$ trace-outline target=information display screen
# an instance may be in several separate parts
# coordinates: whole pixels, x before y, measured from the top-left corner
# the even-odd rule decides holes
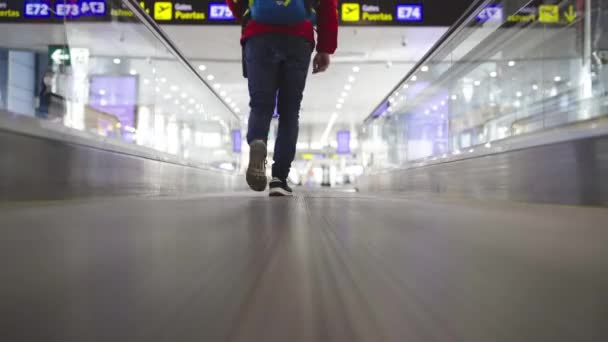
[[[375,0],[371,1],[361,0],[338,0],[338,17],[340,25],[364,25],[383,26],[387,25],[418,26],[449,26],[457,19],[473,0]],[[85,21],[103,20],[108,21],[125,19],[134,17],[133,13],[119,1],[105,0],[0,0],[0,22],[60,22],[64,20]],[[139,0],[140,5],[157,23],[165,25],[239,25],[225,2],[221,0]]]

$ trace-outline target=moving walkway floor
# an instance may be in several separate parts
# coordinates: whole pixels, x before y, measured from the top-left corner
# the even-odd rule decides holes
[[[427,196],[364,194],[328,191],[302,193],[293,198],[271,198],[251,193],[231,193],[183,197],[114,198],[0,205],[0,336],[2,341],[282,341],[608,341],[608,209],[495,202],[466,201]]]

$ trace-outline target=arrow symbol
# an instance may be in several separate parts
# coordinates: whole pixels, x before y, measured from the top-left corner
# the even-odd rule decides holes
[[[57,49],[52,53],[51,58],[56,64],[62,64],[62,62],[67,60],[69,59],[69,55],[64,53],[63,50],[59,49]]]
[[[574,10],[574,9],[573,5],[570,5],[569,8],[568,12],[565,12],[564,15],[568,23],[572,23],[577,17],[577,13]]]

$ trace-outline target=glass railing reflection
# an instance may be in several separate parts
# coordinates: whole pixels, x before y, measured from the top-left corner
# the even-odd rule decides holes
[[[600,119],[608,115],[608,78],[606,52],[608,48],[608,5],[603,1],[528,1],[504,0],[476,10],[396,89],[367,121],[362,133],[366,138],[362,145],[363,158],[370,168],[400,167],[412,162],[441,160],[451,156],[467,153],[480,153],[494,144],[518,136],[529,135],[555,128]]]
[[[51,124],[86,133],[93,138],[117,142],[163,153],[192,163],[216,167],[226,170],[237,170],[240,157],[240,120],[217,96],[158,36],[152,29],[138,18],[129,7],[127,1],[105,0],[92,7],[91,2],[71,1],[62,2],[50,7],[48,17],[38,19],[33,17],[13,22],[0,22],[0,110],[17,116],[37,118]],[[72,11],[56,5],[63,4],[78,7],[78,16]]]

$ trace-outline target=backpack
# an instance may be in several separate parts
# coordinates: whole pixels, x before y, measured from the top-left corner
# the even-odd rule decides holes
[[[312,1],[308,0],[248,0],[248,10],[250,18],[265,24],[282,25],[287,25],[296,24],[309,19],[314,25],[316,15],[314,11]]]

